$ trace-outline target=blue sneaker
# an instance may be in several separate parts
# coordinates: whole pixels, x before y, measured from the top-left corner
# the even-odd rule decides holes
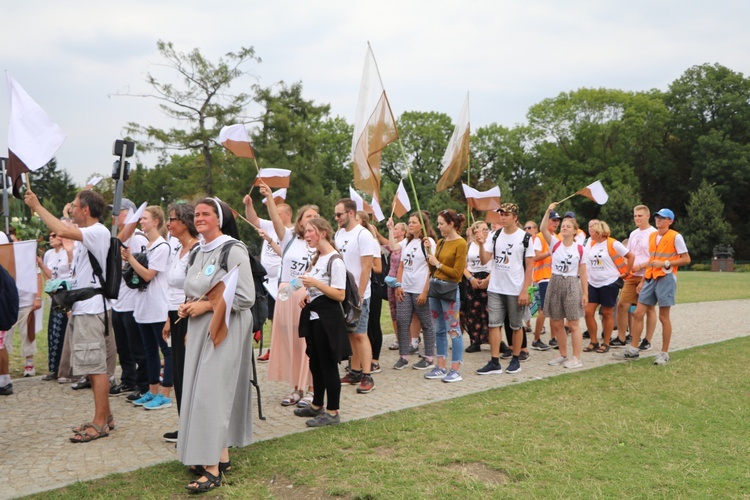
[[[133,401],[133,404],[137,406],[143,406],[147,403],[153,400],[156,396],[148,390],[146,393],[142,395],[139,399]]]
[[[506,373],[510,374],[514,374],[520,372],[521,370],[521,366],[518,358],[513,358],[510,363],[506,369]]]
[[[172,405],[171,399],[162,395],[163,394],[157,394],[151,401],[144,404],[144,408],[148,410],[157,410],[171,407]]]
[[[502,374],[503,370],[500,364],[496,364],[491,361],[481,368],[476,370],[477,375],[499,374]]]
[[[459,372],[455,370],[451,369],[449,373],[443,378],[442,379],[443,382],[448,383],[462,381],[462,378]]]
[[[425,378],[430,379],[440,379],[444,378],[447,374],[447,370],[439,367],[435,367],[433,370],[426,374],[425,373]]]

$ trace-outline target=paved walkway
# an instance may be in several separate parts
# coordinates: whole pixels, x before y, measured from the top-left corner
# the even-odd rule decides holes
[[[73,444],[68,441],[71,426],[86,421],[94,409],[90,391],[73,391],[66,385],[42,381],[40,376],[14,381],[15,395],[0,398],[0,417],[5,431],[0,436],[0,498],[10,498],[61,487],[79,481],[86,481],[117,472],[124,472],[176,459],[175,446],[161,440],[162,433],[177,429],[177,408],[151,412],[131,406],[124,397],[110,398],[117,427],[107,438],[85,444]],[[514,375],[478,376],[472,372],[488,361],[488,351],[465,355],[464,382],[449,384],[423,379],[422,373],[408,368],[399,372],[391,368],[397,357],[396,352],[386,350],[394,338],[387,335],[381,360],[383,372],[375,376],[376,390],[368,395],[356,395],[353,385],[342,389],[342,420],[353,420],[508,385],[557,375],[566,371],[561,367],[549,367],[546,362],[558,355],[556,351],[541,352],[533,351],[530,359],[522,365],[522,372]],[[750,300],[677,305],[672,312],[674,328],[672,351],[749,335]],[[290,391],[283,384],[262,382],[263,409],[268,420],[258,421],[256,407],[254,434],[256,440],[265,440],[306,430],[303,419],[294,416],[291,409],[279,406],[279,400]],[[584,370],[615,362],[610,354],[584,353]],[[657,327],[654,348],[646,354],[653,357],[660,345],[660,327]],[[261,382],[265,378],[265,364],[259,364]]]

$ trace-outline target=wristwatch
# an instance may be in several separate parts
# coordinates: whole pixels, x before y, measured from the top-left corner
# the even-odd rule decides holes
[[[664,264],[664,269],[669,270],[671,267],[671,262],[668,260],[666,260]]]

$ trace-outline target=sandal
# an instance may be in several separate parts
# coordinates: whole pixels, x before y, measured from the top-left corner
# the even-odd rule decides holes
[[[302,391],[298,390],[291,393],[281,401],[281,406],[289,406],[296,405],[302,398]]]
[[[610,349],[610,345],[608,344],[603,344],[595,351],[598,353],[607,353]]]
[[[107,425],[100,427],[93,423],[88,423],[83,425],[82,424],[80,431],[70,438],[70,441],[74,443],[85,443],[101,438],[109,436]],[[91,434],[85,431],[90,428],[97,432],[95,434]]]
[[[220,475],[217,477],[212,474],[204,469],[204,473],[200,476],[206,478],[206,481],[202,482],[197,480],[193,481],[186,486],[186,489],[191,493],[201,493],[210,491],[216,488],[221,486],[221,479]]]
[[[231,460],[225,462],[219,462],[219,474],[227,474],[232,472],[232,467]],[[189,472],[199,477],[203,476],[206,471],[205,467],[201,465],[194,465],[189,467]]]
[[[107,422],[106,427],[107,427],[109,431],[111,431],[115,429],[115,424],[114,419],[112,415],[110,415],[107,420]],[[81,432],[85,427],[88,423],[84,423],[77,427],[75,427],[71,428],[72,432],[77,434]]]
[[[589,346],[583,349],[583,352],[592,352],[596,351],[600,348],[600,344],[598,343],[590,343]]]
[[[313,393],[308,391],[302,399],[297,403],[297,407],[301,408],[310,406],[312,404],[313,398]]]

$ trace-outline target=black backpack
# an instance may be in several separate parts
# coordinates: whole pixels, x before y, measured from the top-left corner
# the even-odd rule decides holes
[[[19,307],[19,297],[15,281],[8,271],[0,264],[0,330],[5,331],[10,330],[16,323],[18,319]]]
[[[108,299],[117,299],[119,295],[120,286],[122,278],[122,272],[121,241],[115,237],[110,237],[110,244],[106,259],[106,265],[107,269],[106,276],[103,275],[102,269],[99,263],[90,251],[88,252],[89,258],[94,274],[100,282],[102,289],[103,296]]]
[[[251,309],[253,320],[253,332],[261,331],[268,318],[268,293],[264,285],[267,281],[266,277],[267,272],[258,258],[254,256],[246,246],[241,241],[233,241],[223,245],[220,252],[218,261],[219,267],[228,272],[228,255],[231,248],[235,245],[242,245],[248,253],[254,283],[255,293],[255,302]],[[191,253],[189,260],[189,266],[193,264],[199,249],[195,249]]]
[[[525,273],[526,267],[526,259],[525,255],[527,248],[528,250],[529,243],[531,236],[529,233],[525,233],[523,241],[524,255],[523,253],[522,259],[523,267]],[[493,263],[496,257],[496,242],[502,229],[498,229],[494,234],[492,239],[493,255]]]
[[[145,280],[139,275],[135,271],[129,263],[125,263],[124,267],[122,270],[122,277],[125,281],[126,286],[132,289],[136,289],[143,292],[148,286],[150,282]],[[133,256],[142,266],[148,269],[149,268],[148,259],[148,251],[156,248],[164,244],[168,244],[167,242],[163,242],[143,252],[134,253]]]
[[[347,274],[345,295],[345,299],[341,304],[348,333],[355,333],[358,325],[362,309],[362,301],[359,292],[357,282],[353,274],[347,269]],[[330,278],[333,261],[340,258],[343,262],[343,257],[338,253],[334,253],[329,260],[327,268],[327,272]]]

